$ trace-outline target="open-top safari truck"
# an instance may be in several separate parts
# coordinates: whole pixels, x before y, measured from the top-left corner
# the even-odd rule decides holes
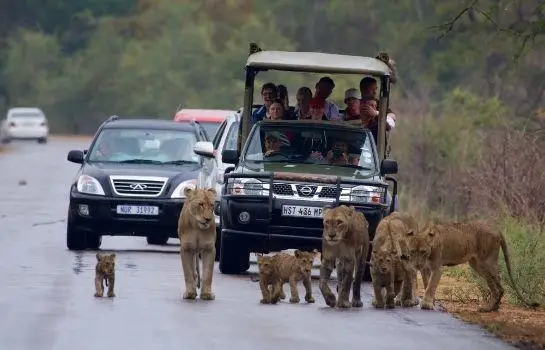
[[[324,206],[352,205],[367,217],[371,238],[379,221],[393,210],[397,192],[397,182],[385,175],[397,173],[397,161],[386,158],[385,140],[386,120],[391,79],[389,66],[378,58],[309,52],[262,51],[252,45],[246,65],[245,94],[237,150],[223,150],[222,155],[223,162],[235,164],[234,168],[227,168],[221,203],[220,272],[230,274],[241,273],[249,269],[249,252],[266,252],[288,249],[320,250],[323,224],[322,217]],[[334,74],[353,74],[358,76],[371,75],[380,80],[378,137],[375,141],[370,130],[362,126],[340,121],[282,120],[277,121],[263,120],[251,126],[251,115],[253,108],[260,107],[253,104],[254,82],[257,73],[268,70]],[[360,161],[356,164],[335,165],[314,160],[311,156],[317,152],[328,153],[327,148],[336,140],[344,140],[348,145],[349,151]],[[285,142],[272,153],[266,151],[265,140],[269,136]],[[392,196],[389,201],[387,180],[393,182]]]

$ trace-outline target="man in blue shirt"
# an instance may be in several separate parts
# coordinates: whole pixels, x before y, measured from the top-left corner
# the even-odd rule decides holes
[[[263,106],[259,108],[252,113],[251,122],[252,125],[266,118],[267,116],[269,106],[271,105],[278,95],[278,90],[276,85],[270,82],[263,84],[261,90],[261,94],[263,101]]]

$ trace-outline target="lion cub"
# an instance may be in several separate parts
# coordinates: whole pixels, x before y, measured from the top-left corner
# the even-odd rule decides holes
[[[395,304],[405,307],[410,307],[418,305],[419,301],[416,295],[416,270],[409,260],[409,250],[404,238],[410,233],[418,231],[418,225],[415,219],[407,213],[401,213],[395,212],[386,217],[378,224],[373,242],[373,247],[371,255],[371,266],[370,270],[372,279],[375,297],[372,303],[375,308],[394,308]],[[382,292],[383,288],[386,289],[386,301]]]
[[[368,223],[363,214],[356,211],[354,207],[342,205],[335,208],[324,208],[323,222],[322,257],[320,272],[320,290],[327,305],[331,307],[347,308],[352,307],[362,307],[361,294],[361,285],[365,264],[365,260],[368,254],[369,242]],[[338,302],[328,283],[332,272],[335,267],[337,261],[338,287]],[[349,302],[349,296],[352,288],[352,303]]]
[[[265,256],[260,253],[256,253],[259,272],[259,281],[262,297],[259,303],[266,304],[275,304],[279,302],[282,285],[282,282],[274,256]]]
[[[283,288],[283,284],[289,282],[291,293],[290,303],[299,303],[300,301],[297,285],[297,281],[302,281],[305,289],[305,301],[309,303],[314,303],[315,301],[312,295],[311,280],[311,273],[314,260],[318,253],[318,250],[314,249],[313,251],[309,252],[298,250],[295,251],[293,255],[285,253],[279,253],[274,256],[273,259],[277,267],[281,280],[280,299],[285,299],[286,297]]]
[[[96,291],[94,295],[96,297],[103,297],[104,289],[103,281],[105,284],[108,288],[107,295],[110,298],[115,297],[114,289],[115,281],[115,262],[116,254],[114,253],[107,255],[96,253],[97,263],[95,269],[95,287]]]

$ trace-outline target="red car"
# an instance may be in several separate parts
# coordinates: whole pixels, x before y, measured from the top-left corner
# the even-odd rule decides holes
[[[237,111],[231,110],[207,109],[180,109],[175,115],[173,120],[176,122],[188,122],[194,120],[204,127],[211,141],[222,123],[227,116],[236,112]]]

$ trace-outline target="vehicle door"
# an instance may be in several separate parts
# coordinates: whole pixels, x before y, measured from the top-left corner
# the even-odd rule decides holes
[[[197,181],[197,186],[200,188],[207,188],[214,187],[214,171],[216,167],[216,157],[212,158],[200,157],[201,165],[201,169],[198,176]],[[219,143],[224,132],[227,124],[227,119],[221,124],[212,141],[212,143],[214,146],[214,150],[217,150]]]

